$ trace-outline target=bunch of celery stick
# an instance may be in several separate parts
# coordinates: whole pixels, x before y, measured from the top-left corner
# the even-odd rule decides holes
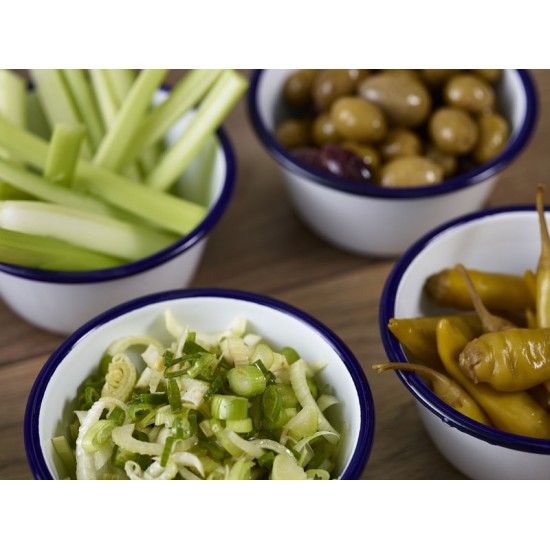
[[[109,268],[150,255],[169,245],[195,228],[206,215],[206,206],[180,197],[172,192],[174,185],[244,93],[249,83],[233,69],[195,69],[188,71],[161,102],[154,100],[167,75],[169,69],[42,69],[28,71],[34,86],[30,90],[26,80],[16,72],[0,68],[0,262],[45,269],[75,271]],[[189,112],[191,120],[174,142],[167,144],[166,136],[178,121]]]

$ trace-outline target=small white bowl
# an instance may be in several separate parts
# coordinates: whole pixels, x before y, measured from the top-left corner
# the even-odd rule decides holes
[[[236,160],[231,142],[222,128],[217,131],[217,147],[214,167],[209,173],[209,181],[205,181],[204,189],[199,191],[193,184],[192,174],[200,170],[200,164],[206,157],[199,153],[175,187],[177,193],[182,197],[199,201],[207,207],[207,213],[203,220],[189,233],[176,241],[170,246],[150,256],[112,268],[92,271],[66,272],[30,268],[12,264],[0,263],[0,296],[10,308],[28,322],[42,329],[55,333],[68,334],[99,313],[121,303],[144,294],[188,286],[200,263],[209,234],[222,217],[233,194],[236,177]],[[189,117],[185,117],[174,126],[167,137],[169,142],[174,141],[183,130]],[[166,95],[164,91],[159,93],[159,99]]]
[[[81,383],[97,369],[98,362],[108,345],[118,337],[135,334],[149,334],[163,341],[167,338],[162,318],[165,310],[170,309],[178,320],[198,331],[211,332],[223,331],[237,316],[245,317],[255,332],[261,335],[276,348],[292,346],[308,361],[327,360],[327,366],[319,375],[322,382],[330,385],[340,404],[335,406],[330,421],[344,432],[337,472],[340,479],[358,479],[366,466],[374,436],[374,404],[366,377],[361,367],[347,346],[329,329],[305,313],[277,300],[244,292],[214,289],[194,290],[187,289],[149,295],[118,306],[92,320],[72,334],[52,355],[40,372],[32,388],[27,405],[24,424],[26,453],[32,473],[37,480],[57,478],[56,456],[50,438],[63,433],[63,427],[71,423],[72,407]]]
[[[511,136],[505,149],[491,161],[467,173],[448,179],[438,185],[404,188],[386,188],[372,184],[355,182],[324,173],[298,160],[276,141],[274,134],[276,123],[285,111],[282,99],[282,89],[287,78],[295,69],[256,70],[252,76],[248,94],[248,107],[251,120],[258,136],[269,153],[280,165],[286,188],[296,212],[310,229],[331,244],[355,254],[378,257],[392,257],[400,254],[418,238],[431,229],[448,220],[475,210],[483,206],[493,190],[499,173],[523,151],[533,132],[538,114],[538,103],[534,84],[527,70],[505,69],[497,90],[497,98],[503,113],[511,124]]]
[[[380,331],[387,356],[391,362],[406,362],[407,358],[400,344],[387,328],[389,319],[447,314],[450,310],[439,308],[423,296],[423,286],[428,276],[459,263],[473,269],[522,275],[528,269],[535,270],[540,253],[540,232],[536,210],[528,206],[493,209],[456,219],[432,231],[409,248],[395,265],[386,282],[380,305]],[[467,476],[474,479],[550,479],[550,441],[514,435],[483,425],[464,416],[441,401],[415,373],[398,371],[399,378],[416,399],[422,421],[433,442],[450,463]]]

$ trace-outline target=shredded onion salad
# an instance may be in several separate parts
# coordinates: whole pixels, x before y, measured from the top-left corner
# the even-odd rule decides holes
[[[247,331],[247,320],[241,317],[235,319],[227,329],[217,334],[193,332],[190,327],[180,324],[170,310],[163,315],[166,328],[173,340],[168,347],[146,335],[122,337],[111,344],[101,359],[97,374],[85,381],[78,396],[74,421],[68,434],[53,438],[53,444],[66,470],[65,477],[73,479],[193,480],[304,479],[332,479],[342,434],[326,419],[325,410],[339,403],[326,386],[321,386],[316,376],[326,363],[309,364],[290,346],[276,351],[259,335]]]

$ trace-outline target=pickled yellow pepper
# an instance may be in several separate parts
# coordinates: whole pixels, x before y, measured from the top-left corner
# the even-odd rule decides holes
[[[527,391],[511,392],[500,392],[485,384],[475,384],[463,373],[459,366],[459,356],[468,343],[468,339],[447,319],[442,319],[436,327],[437,347],[445,367],[449,376],[458,382],[476,401],[486,413],[496,427],[501,430],[518,435],[544,439],[550,438],[550,416]],[[491,336],[499,333],[492,333],[485,336]]]
[[[389,320],[388,327],[409,355],[417,361],[427,366],[441,370],[443,366],[436,347],[436,326],[442,316],[427,316],[425,317],[401,318],[393,318]],[[471,339],[483,333],[480,318],[475,314],[465,314],[463,315],[452,315],[448,316],[462,331],[467,333]]]
[[[382,372],[388,370],[408,370],[424,376],[430,380],[434,394],[451,407],[466,416],[474,420],[487,425],[492,426],[492,424],[488,417],[474,399],[468,394],[464,388],[454,380],[439,372],[422,365],[407,363],[395,362],[397,363],[386,363],[373,366],[373,369]]]
[[[520,312],[532,306],[532,298],[524,277],[511,274],[497,273],[468,269],[468,273],[481,299],[487,308],[493,312]],[[454,308],[465,311],[473,309],[473,304],[467,286],[460,272],[455,268],[449,268],[428,276],[424,287],[428,295],[439,305]]]
[[[485,334],[468,343],[460,355],[460,367],[463,373],[474,382],[483,382],[500,391],[516,391],[528,389],[550,380],[550,329],[543,329],[516,328],[498,332]]]
[[[540,183],[537,187],[536,203],[539,220],[541,244],[541,252],[537,266],[536,277],[536,306],[537,326],[540,328],[546,328],[550,327],[550,237],[548,232],[544,210],[544,186]]]

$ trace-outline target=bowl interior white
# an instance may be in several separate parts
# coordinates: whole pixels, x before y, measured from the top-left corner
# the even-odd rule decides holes
[[[361,412],[356,388],[341,358],[327,339],[301,319],[261,304],[229,298],[221,299],[217,297],[190,297],[155,303],[136,309],[94,329],[83,336],[61,360],[44,393],[39,419],[39,434],[41,447],[47,464],[53,476],[57,476],[59,465],[51,444],[51,437],[63,433],[70,422],[75,398],[82,382],[97,369],[98,362],[108,345],[118,337],[135,334],[149,334],[168,344],[171,340],[164,328],[163,313],[169,308],[179,321],[197,331],[214,332],[224,330],[236,316],[245,316],[249,321],[250,330],[264,336],[267,341],[276,348],[292,345],[307,361],[327,360],[327,366],[320,376],[323,383],[328,383],[341,402],[327,415],[337,428],[345,430],[338,468],[340,473],[346,468],[359,436]]]
[[[395,297],[395,317],[402,318],[429,315],[437,315],[449,311],[436,305],[426,297],[423,287],[427,277],[443,269],[462,263],[468,268],[497,272],[523,275],[527,269],[535,270],[540,252],[540,233],[536,211],[518,211],[489,215],[474,219],[462,225],[453,226],[431,239],[409,264],[400,280]]]

